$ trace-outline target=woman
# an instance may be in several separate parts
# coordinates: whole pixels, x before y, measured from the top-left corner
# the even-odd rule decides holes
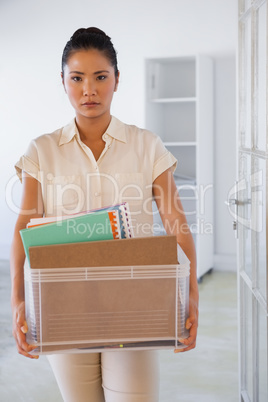
[[[63,215],[110,205],[127,196],[130,206],[135,236],[152,235],[152,213],[151,200],[155,198],[164,226],[168,234],[175,234],[179,243],[191,262],[190,285],[190,313],[186,325],[190,335],[183,341],[185,348],[174,352],[190,350],[195,347],[198,321],[198,292],[194,243],[185,218],[172,173],[176,166],[176,160],[166,149],[159,138],[151,132],[121,122],[110,114],[111,101],[120,81],[116,53],[110,38],[104,32],[96,28],[83,28],[76,31],[66,45],[62,57],[62,82],[66,93],[75,111],[75,119],[68,125],[52,133],[41,136],[31,142],[27,151],[16,165],[17,172],[23,183],[23,194],[20,214],[17,219],[11,253],[11,260],[13,331],[19,353],[30,358],[37,357],[28,353],[35,348],[26,343],[27,324],[25,320],[24,301],[23,268],[25,256],[19,233],[32,217]],[[65,401],[103,401],[130,402],[135,401],[154,402],[158,400],[158,372],[157,355],[155,351],[122,351],[84,354],[56,354],[48,357]]]

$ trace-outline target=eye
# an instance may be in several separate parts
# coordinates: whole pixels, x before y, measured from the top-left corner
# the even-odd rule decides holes
[[[99,75],[98,77],[97,75],[97,80],[104,80],[108,77],[105,75]]]
[[[72,78],[71,76],[71,80],[76,81],[74,82],[82,81],[81,77],[77,76],[73,76]]]

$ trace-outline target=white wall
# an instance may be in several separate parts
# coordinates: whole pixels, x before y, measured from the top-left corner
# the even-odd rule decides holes
[[[32,0],[1,0],[0,5],[0,36],[1,46],[0,79],[1,94],[0,103],[0,117],[3,142],[0,151],[1,168],[0,183],[1,194],[0,201],[1,220],[0,235],[0,258],[7,257],[17,213],[11,211],[10,198],[7,204],[4,198],[6,185],[14,176],[13,165],[24,151],[31,139],[43,133],[51,131],[67,123],[73,116],[73,112],[66,99],[60,80],[60,64],[63,47],[73,32],[79,27],[96,26],[107,32],[111,37],[118,52],[119,68],[121,72],[120,89],[115,95],[112,111],[116,116],[126,122],[144,126],[145,118],[144,114],[145,92],[144,59],[148,57],[174,56],[201,53],[211,55],[215,60],[216,71],[215,94],[216,116],[219,120],[215,124],[215,145],[216,177],[222,184],[217,183],[215,198],[216,211],[215,228],[215,254],[220,255],[235,253],[235,242],[231,230],[231,219],[223,205],[227,190],[232,186],[234,178],[235,156],[235,112],[230,113],[230,103],[224,102],[218,97],[224,93],[223,84],[234,107],[234,81],[235,67],[231,60],[235,58],[237,34],[237,9],[235,0],[132,0],[104,0],[97,2],[86,0],[48,0],[44,1]],[[18,183],[13,185],[12,203],[19,204],[21,187]],[[222,146],[224,133],[228,130],[226,146]],[[230,60],[222,68],[220,60]],[[227,155],[230,163],[225,163]],[[230,73],[231,81],[227,80]]]

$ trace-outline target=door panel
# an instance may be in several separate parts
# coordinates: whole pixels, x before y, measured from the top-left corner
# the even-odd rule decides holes
[[[239,41],[238,70],[239,100],[238,165],[237,197],[238,257],[238,281],[240,352],[240,400],[244,402],[268,402],[268,379],[267,322],[268,318],[267,305],[267,288],[268,284],[267,265],[267,165],[268,158],[267,139],[267,7],[267,0],[239,0]]]
[[[246,153],[241,153],[239,163],[239,170],[238,193],[237,195],[238,199],[238,219],[237,223],[238,227],[239,249],[240,270],[246,273],[250,280],[252,279],[252,249],[251,245],[252,241],[251,220],[251,187],[250,183],[251,173],[251,155]]]
[[[266,265],[267,254],[266,249],[266,175],[267,163],[266,159],[257,157],[254,161],[255,171],[255,179],[253,191],[253,203],[255,210],[256,230],[254,234],[255,242],[253,246],[255,253],[256,277],[255,279],[256,291],[258,291],[265,301],[267,298],[267,270],[265,269]]]
[[[246,14],[244,18],[241,20],[239,28],[239,38],[241,45],[239,49],[239,54],[241,62],[239,66],[240,84],[240,135],[239,137],[240,147],[246,148],[250,149],[252,144],[251,133],[251,92],[252,70],[252,63],[251,40],[251,29],[252,23],[251,18],[251,14]]]
[[[240,290],[241,296],[241,314],[243,318],[241,325],[241,365],[241,392],[248,397],[250,401],[253,401],[253,361],[252,338],[253,336],[252,331],[253,327],[252,322],[253,313],[252,302],[252,294],[248,286],[245,282],[241,282],[241,286]]]
[[[258,363],[259,371],[258,382],[257,387],[259,399],[260,402],[267,402],[268,388],[268,384],[267,380],[268,376],[267,355],[267,317],[265,309],[260,304],[258,307],[258,346],[259,344],[258,353]]]
[[[266,132],[266,121],[267,99],[266,101],[267,78],[266,74],[267,70],[267,12],[267,3],[265,2],[259,6],[256,11],[256,73],[255,77],[256,81],[256,97],[257,95],[256,104],[256,139],[255,137],[256,148],[263,151],[267,151],[267,139],[265,134]]]

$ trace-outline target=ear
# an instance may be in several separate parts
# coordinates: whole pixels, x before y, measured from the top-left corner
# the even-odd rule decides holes
[[[119,79],[120,73],[118,70],[118,76],[117,74],[116,80],[114,92],[116,92],[118,88],[119,83]]]

